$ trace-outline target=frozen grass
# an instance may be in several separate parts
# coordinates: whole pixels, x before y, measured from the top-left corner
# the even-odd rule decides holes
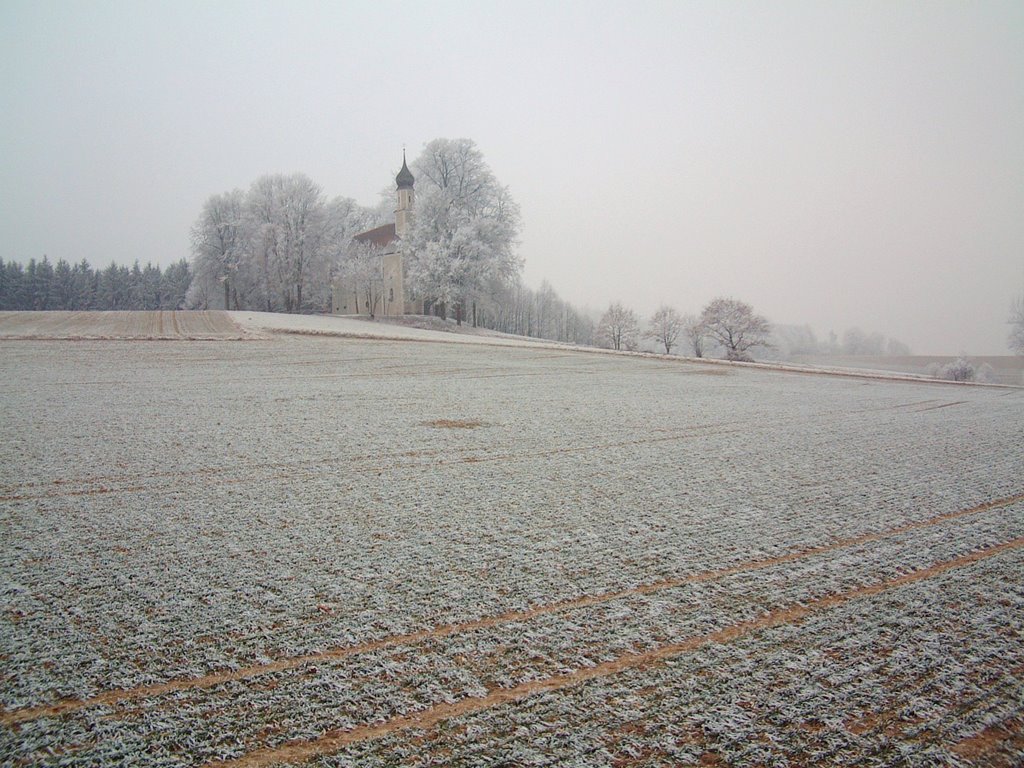
[[[9,765],[195,765],[218,760],[308,760],[321,765],[750,765],[1012,765],[1022,760],[1024,637],[1023,391],[835,378],[545,349],[271,334],[270,326],[234,318],[253,343],[35,342],[0,343],[5,439],[0,447],[0,637],[1,757]],[[319,331],[314,317],[292,331]]]

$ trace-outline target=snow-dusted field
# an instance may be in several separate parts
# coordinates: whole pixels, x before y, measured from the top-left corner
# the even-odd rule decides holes
[[[296,315],[247,311],[212,311],[46,311],[36,312],[14,311],[0,312],[0,340],[266,340],[280,334],[288,334],[397,340],[442,341],[448,343],[482,343],[506,346],[559,346],[550,342],[535,341],[483,329],[472,329],[467,323],[458,327],[452,319],[446,322],[436,318],[382,319],[371,321],[365,318],[319,315]]]
[[[345,338],[313,317],[279,335],[272,316],[231,313],[237,341],[0,341],[0,592],[0,758],[4,765],[264,765],[291,763],[323,766],[1016,765],[1024,753],[1024,391],[821,376],[544,348]]]

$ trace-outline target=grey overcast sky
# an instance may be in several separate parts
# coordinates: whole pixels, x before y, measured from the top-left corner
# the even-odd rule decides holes
[[[0,0],[0,257],[155,263],[163,265],[189,255],[188,231],[208,195],[247,185],[264,173],[303,171],[326,191],[372,206],[399,168],[403,143],[413,159],[430,139],[471,137],[522,208],[525,280],[534,287],[546,278],[565,299],[597,310],[618,299],[647,316],[662,302],[693,313],[718,294],[742,298],[777,323],[810,324],[820,336],[854,326],[899,338],[921,354],[1005,354],[1009,303],[1024,290],[1024,2],[1005,2],[789,2],[600,2],[232,2],[71,2]]]

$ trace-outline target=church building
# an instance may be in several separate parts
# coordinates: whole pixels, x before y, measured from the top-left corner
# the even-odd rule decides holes
[[[344,315],[372,314],[383,316],[398,316],[408,314],[423,314],[423,301],[414,299],[407,285],[407,244],[403,242],[410,231],[414,200],[414,176],[408,168],[403,151],[403,165],[396,177],[397,206],[395,212],[395,221],[355,235],[354,241],[371,245],[380,252],[382,284],[378,306],[374,307],[367,306],[367,296],[355,286],[342,281],[335,281],[332,287],[332,313]]]

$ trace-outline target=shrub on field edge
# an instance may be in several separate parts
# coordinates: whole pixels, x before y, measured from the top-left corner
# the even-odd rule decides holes
[[[992,367],[987,362],[978,367],[971,361],[963,356],[955,361],[944,365],[937,363],[930,364],[927,369],[928,375],[934,378],[951,381],[988,383],[994,381],[994,373]]]

